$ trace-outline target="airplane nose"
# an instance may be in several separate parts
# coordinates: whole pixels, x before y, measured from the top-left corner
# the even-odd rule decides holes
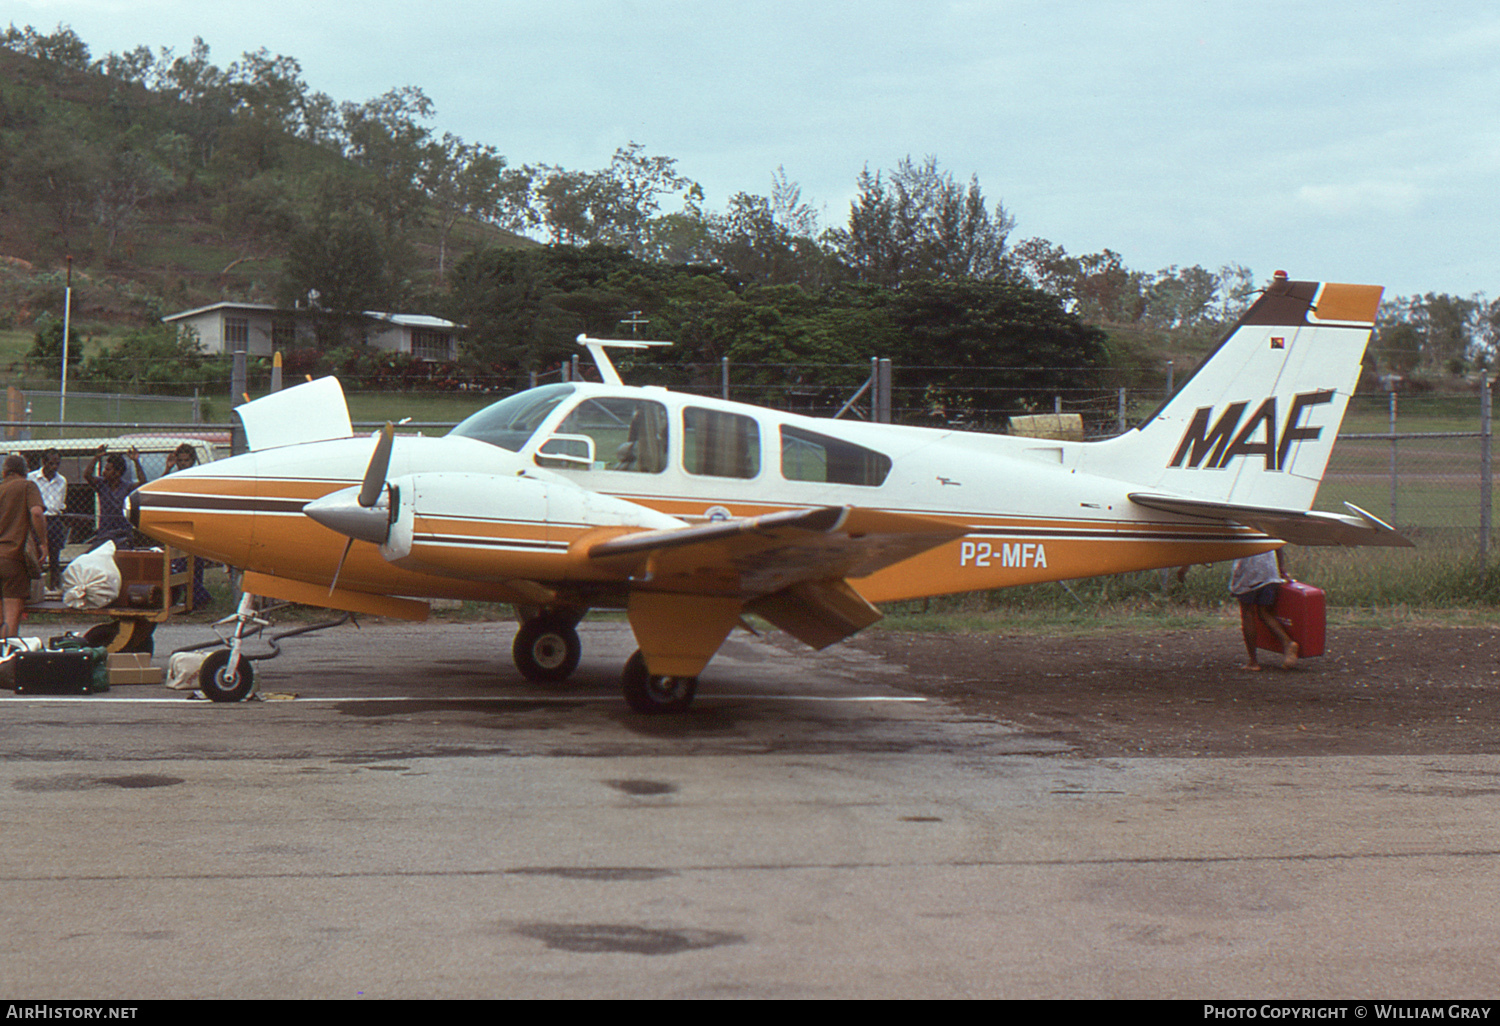
[[[126,502],[127,508],[127,517],[129,522],[133,528],[139,529],[140,525],[139,498],[139,493],[137,489],[128,495]]]
[[[303,508],[304,513],[318,523],[340,534],[379,545],[386,543],[392,518],[390,506],[385,495],[373,507],[360,504],[360,488],[343,489],[307,503]]]

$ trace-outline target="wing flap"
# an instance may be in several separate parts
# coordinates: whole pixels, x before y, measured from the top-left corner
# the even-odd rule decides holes
[[[663,590],[731,594],[749,598],[774,593],[804,581],[824,581],[863,577],[963,535],[966,528],[945,520],[852,507],[819,507],[677,529],[631,533],[591,546],[588,558],[626,572]]]
[[[1345,503],[1351,514],[1266,508],[1143,493],[1130,493],[1129,498],[1138,505],[1173,514],[1230,521],[1246,525],[1293,544],[1308,546],[1356,546],[1413,547],[1413,543],[1390,526],[1352,503]]]
[[[882,613],[844,581],[804,582],[757,599],[747,605],[746,610],[758,615],[810,647],[820,650],[846,638],[882,618]]]

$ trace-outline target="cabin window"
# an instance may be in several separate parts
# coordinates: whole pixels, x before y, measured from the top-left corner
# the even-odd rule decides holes
[[[666,468],[668,451],[668,420],[665,406],[657,402],[622,398],[593,398],[580,403],[557,427],[537,453],[536,461],[539,465],[561,469],[586,469],[641,473],[660,473]]]
[[[555,408],[576,389],[570,384],[553,384],[517,393],[487,407],[470,416],[449,432],[450,436],[467,437],[513,451],[520,451]]]
[[[759,424],[751,418],[731,413],[687,406],[683,412],[683,463],[685,471],[697,475],[737,478],[753,478],[760,472]]]
[[[868,486],[880,486],[892,468],[892,460],[883,454],[851,443],[802,429],[783,425],[781,429],[782,475],[789,480]]]

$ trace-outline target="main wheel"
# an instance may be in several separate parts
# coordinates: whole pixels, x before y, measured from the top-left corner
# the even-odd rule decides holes
[[[219,649],[211,653],[204,661],[199,670],[199,688],[207,698],[217,702],[235,702],[243,700],[253,689],[253,664],[241,656],[232,682],[227,679],[230,653],[228,649]]]
[[[515,665],[526,679],[536,682],[557,682],[567,679],[576,669],[581,657],[581,642],[575,628],[564,620],[548,616],[541,616],[523,622],[516,635],[512,652]]]
[[[698,681],[696,677],[651,675],[648,671],[642,653],[638,651],[626,662],[622,676],[622,684],[625,700],[632,710],[647,714],[683,712],[690,706],[695,695]]]

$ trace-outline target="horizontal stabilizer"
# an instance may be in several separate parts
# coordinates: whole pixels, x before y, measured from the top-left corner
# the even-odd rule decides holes
[[[1308,546],[1367,546],[1412,547],[1413,543],[1387,524],[1351,503],[1344,503],[1353,515],[1313,511],[1302,511],[1266,508],[1142,493],[1130,493],[1129,498],[1138,505],[1172,514],[1229,521],[1246,525],[1293,544]]]

